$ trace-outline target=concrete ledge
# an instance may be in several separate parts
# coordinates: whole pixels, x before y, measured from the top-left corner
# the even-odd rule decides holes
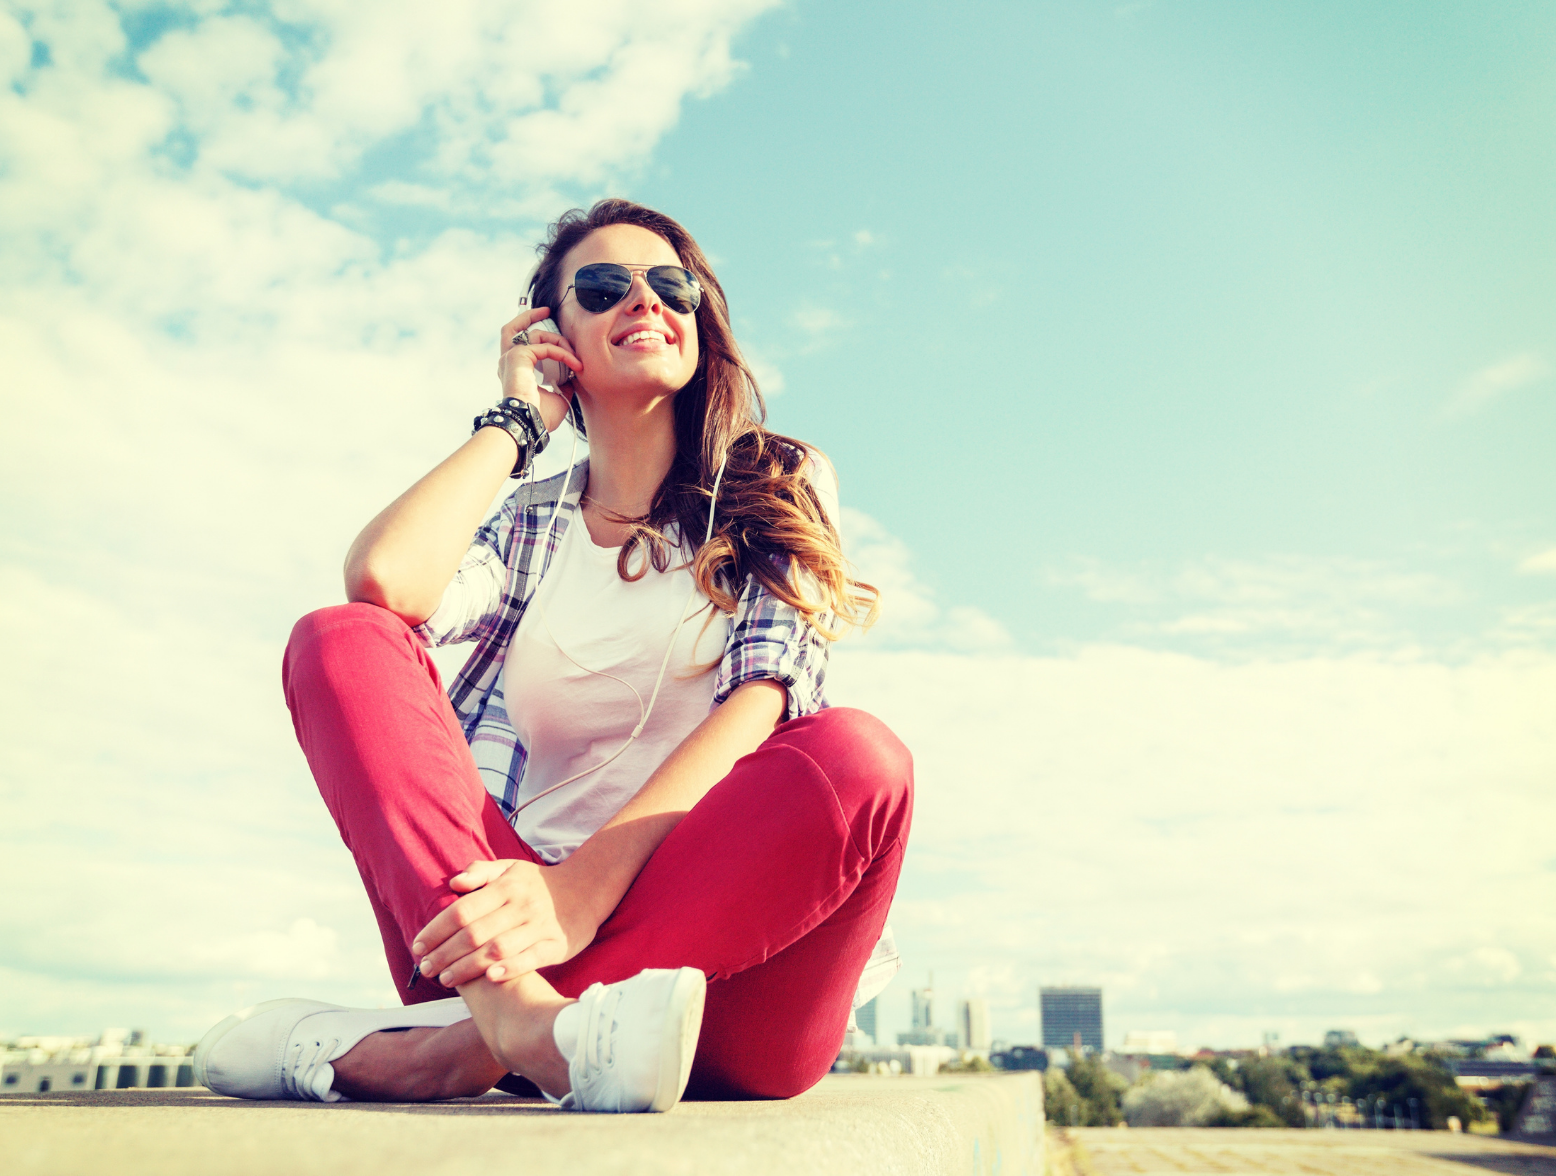
[[[349,1104],[245,1103],[198,1089],[0,1096],[0,1152],[9,1176],[105,1171],[120,1176],[179,1176],[182,1172],[228,1176],[384,1176],[404,1172],[433,1176],[518,1172],[670,1174],[818,1172],[1042,1176],[1042,1087],[1036,1074],[895,1078],[842,1075],[827,1077],[815,1090],[788,1102],[683,1103],[667,1116],[581,1116],[501,1095],[441,1104]]]

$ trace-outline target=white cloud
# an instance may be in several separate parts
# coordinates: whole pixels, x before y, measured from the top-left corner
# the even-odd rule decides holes
[[[376,143],[427,132],[436,145],[422,150],[418,167],[443,182],[490,193],[505,185],[533,186],[548,179],[595,185],[640,159],[676,120],[684,97],[713,93],[741,69],[730,53],[730,37],[773,0],[714,3],[686,0],[650,11],[618,0],[581,0],[562,9],[532,0],[483,0],[437,9],[402,0],[372,6],[293,0],[250,16],[203,15],[192,27],[170,30],[137,57],[137,65],[155,88],[174,101],[182,127],[197,136],[203,164],[262,182],[345,175]],[[34,27],[65,42],[63,56],[77,66],[99,66],[123,43],[109,7],[75,5],[68,34],[57,20],[34,18]],[[81,55],[79,27],[84,19],[98,31],[98,52]]]
[[[782,394],[786,386],[785,378],[781,369],[763,355],[746,346],[742,348],[744,357],[753,374],[764,397],[771,398]]]
[[[1550,372],[1549,365],[1542,356],[1533,352],[1524,352],[1496,362],[1474,373],[1464,381],[1442,409],[1445,418],[1455,418],[1470,415],[1504,394],[1543,380]]]
[[[873,648],[880,646],[942,647],[966,651],[989,651],[1008,647],[1012,639],[1002,625],[981,609],[966,604],[943,609],[931,588],[921,582],[912,569],[914,557],[908,546],[863,512],[842,506],[840,524],[846,555],[854,566],[858,578],[875,586],[882,594],[881,618],[866,636],[850,639]]]
[[[909,864],[893,917],[911,981],[932,969],[941,995],[988,990],[1000,1033],[1015,1034],[1039,983],[1098,981],[1107,989],[1110,1037],[1135,1024],[1174,1028],[1184,1041],[1257,1042],[1264,1028],[1312,1039],[1344,1018],[1373,1036],[1444,1033],[1466,1021],[1487,1030],[1538,1014],[1556,877],[1542,832],[1556,816],[1548,781],[1556,777],[1556,657],[1514,653],[1460,665],[1363,657],[1224,662],[1116,645],[1053,658],[871,650],[841,646],[828,684],[833,702],[860,706],[883,717],[913,750],[920,785]],[[999,995],[988,975],[1015,976]],[[1536,1032],[1556,1036],[1556,1020],[1546,1016]]]
[[[8,86],[25,72],[31,57],[31,41],[26,31],[10,13],[0,11],[0,85]]]
[[[1454,584],[1432,573],[1401,569],[1385,561],[1348,558],[1277,555],[1255,560],[1207,557],[1170,566],[1113,567],[1094,559],[1077,559],[1043,573],[1044,584],[1074,588],[1090,601],[1127,610],[1118,635],[1131,641],[1173,636],[1234,640],[1245,654],[1277,643],[1340,651],[1414,648],[1417,639],[1404,625],[1403,616],[1410,611],[1441,610],[1460,603],[1464,593]]]
[[[813,350],[826,342],[839,330],[846,326],[846,320],[833,309],[817,306],[797,308],[790,316],[790,325],[804,337],[803,350]]]
[[[1524,572],[1531,573],[1549,574],[1556,573],[1556,547],[1528,556],[1519,565],[1519,569]]]
[[[427,6],[294,2],[232,16],[194,9],[136,57],[141,78],[119,68],[127,40],[112,6],[75,0],[26,8],[30,37],[47,45],[50,64],[30,68],[29,33],[0,13],[0,109],[0,345],[6,352],[0,490],[13,510],[0,551],[0,597],[13,671],[0,689],[0,774],[6,794],[0,868],[9,895],[0,927],[12,949],[0,977],[1,1031],[93,1018],[191,1037],[231,1008],[298,987],[354,1004],[395,1000],[362,890],[297,753],[278,688],[279,653],[295,616],[340,598],[340,556],[360,523],[466,435],[472,410],[492,394],[492,347],[532,257],[527,232],[565,206],[558,187],[602,183],[639,165],[690,95],[710,93],[737,72],[728,41],[766,2],[677,1],[650,12],[621,3]],[[521,218],[507,234],[452,228],[388,247],[363,231],[375,202]],[[416,148],[370,193],[352,185],[358,161],[427,125],[436,150]],[[297,178],[341,183],[339,217],[300,198]]]

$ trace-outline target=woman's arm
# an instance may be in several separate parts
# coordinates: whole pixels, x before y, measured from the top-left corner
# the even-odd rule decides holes
[[[759,747],[784,717],[787,691],[780,682],[761,680],[744,683],[677,746],[628,804],[561,864],[547,867],[516,861],[478,862],[450,881],[455,889],[471,891],[436,916],[417,937],[411,953],[422,960],[422,972],[451,988],[485,974],[495,981],[572,958],[591,941],[652,854],[697,802],[728,773],[735,761]]]
[[[360,533],[349,550],[344,569],[347,600],[369,603],[388,609],[413,627],[425,621],[436,609],[490,503],[513,467],[517,448],[512,438],[500,428],[484,428],[382,511]]]
[[[513,438],[499,427],[484,428],[376,516],[358,536],[347,555],[344,572],[347,600],[378,605],[391,611],[415,627],[435,612],[494,496],[515,465],[516,447]],[[581,366],[560,336],[544,333],[527,347],[514,347],[513,334],[547,317],[544,307],[525,311],[501,328],[498,374],[503,393],[539,405],[549,430],[558,427],[568,407],[566,398],[538,390],[533,369],[541,359],[556,359],[578,370]]]

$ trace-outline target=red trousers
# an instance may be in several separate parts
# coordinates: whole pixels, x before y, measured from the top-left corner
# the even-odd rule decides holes
[[[593,982],[617,982],[646,968],[697,967],[708,977],[706,1010],[688,1095],[707,1098],[785,1098],[806,1090],[828,1071],[838,1052],[858,978],[882,930],[897,882],[912,815],[911,755],[882,723],[861,711],[836,708],[785,723],[709,792],[659,846],[590,945],[568,962],[539,970],[562,995],[577,996]],[[406,625],[389,611],[362,603],[314,611],[296,624],[286,652],[282,678],[297,735],[325,801],[359,869],[379,924],[392,977],[398,987],[412,971],[409,945],[420,928],[456,898],[447,881],[474,861],[513,858],[541,861],[509,825],[484,787],[432,660]],[[404,998],[415,1003],[451,994],[425,977]]]

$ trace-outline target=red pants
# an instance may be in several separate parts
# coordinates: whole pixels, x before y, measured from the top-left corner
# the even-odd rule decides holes
[[[688,1094],[697,1098],[784,1098],[806,1090],[828,1071],[838,1052],[858,978],[883,927],[899,874],[912,814],[911,755],[881,722],[860,711],[835,708],[783,724],[706,795],[656,850],[591,944],[571,960],[539,971],[562,995],[577,996],[593,982],[616,982],[647,968],[697,966],[709,978],[705,1016]],[[386,609],[352,603],[313,612],[297,623],[286,652],[282,678],[297,734],[322,795],[358,866],[381,930],[392,978],[401,986],[413,967],[408,945],[423,925],[456,898],[447,881],[475,860],[540,859],[515,833],[483,786],[434,664],[406,625]],[[425,977],[404,997],[411,1002],[447,997],[448,991]]]

